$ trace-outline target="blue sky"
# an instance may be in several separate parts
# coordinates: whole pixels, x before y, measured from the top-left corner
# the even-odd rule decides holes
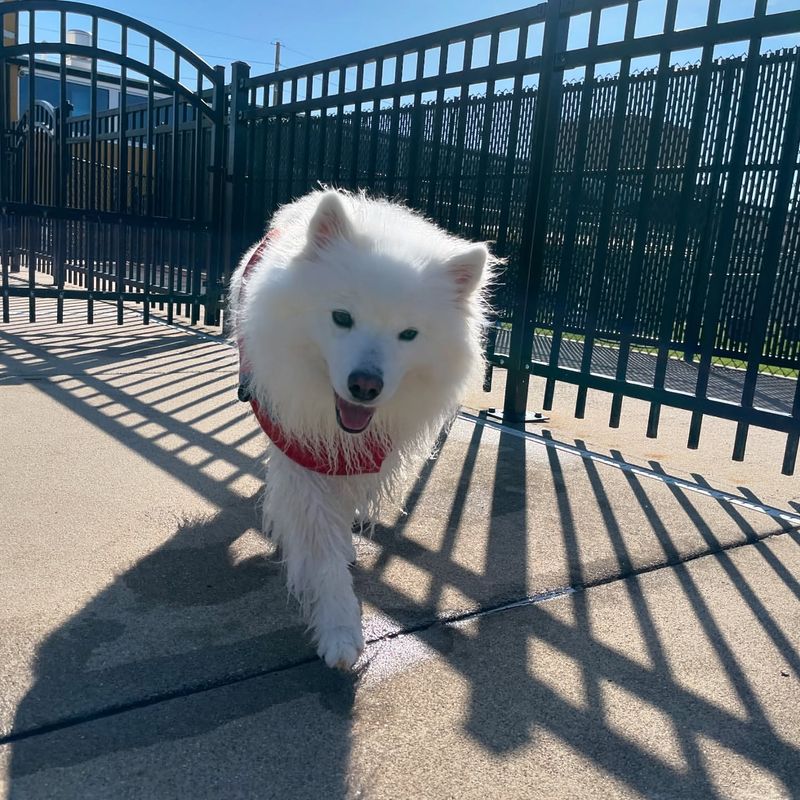
[[[236,58],[249,62],[255,75],[271,72],[273,65],[275,39],[282,41],[282,65],[292,66],[377,45],[528,6],[532,0],[411,0],[390,3],[385,0],[347,0],[337,3],[303,0],[277,2],[266,0],[182,0],[98,0],[98,4],[135,17],[172,36],[213,64],[229,65]],[[666,0],[640,0],[636,35],[656,34],[662,24]],[[678,28],[701,26],[705,19],[707,0],[678,0]],[[624,21],[625,7],[604,10],[601,20],[601,41],[619,39]],[[721,20],[745,17],[752,13],[755,0],[721,0]],[[588,14],[574,19],[571,25],[571,44],[579,47],[588,30]],[[800,0],[767,0],[770,13],[800,8]],[[765,43],[769,49],[800,43],[800,37],[792,36]],[[715,55],[724,56],[742,52],[743,44],[721,46]],[[675,60],[684,62],[696,59],[691,53],[675,55]],[[48,39],[46,20],[40,20],[41,36]],[[57,23],[54,19],[52,39],[56,38]],[[644,61],[634,67],[642,68],[651,65]]]
[[[211,63],[227,65],[237,59],[249,62],[255,75],[271,71],[274,58],[273,40],[279,39],[283,44],[282,64],[292,66],[381,44],[528,6],[531,2],[516,0],[411,0],[390,3],[383,0],[345,0],[341,2],[321,2],[317,0],[291,0],[287,2],[271,2],[267,0],[173,0],[169,3],[157,0],[105,0],[99,4],[136,17],[151,24],[185,44]]]

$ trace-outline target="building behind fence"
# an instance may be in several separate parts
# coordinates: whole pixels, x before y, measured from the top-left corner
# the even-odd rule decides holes
[[[800,11],[770,12],[767,0],[757,0],[751,17],[720,21],[720,1],[710,0],[706,26],[677,30],[678,0],[665,0],[662,32],[638,36],[636,0],[554,0],[534,7],[344,56],[257,77],[240,61],[233,65],[231,84],[171,39],[122,15],[95,9],[95,15],[150,38],[149,59],[138,66],[138,105],[127,108],[128,62],[96,47],[79,49],[96,87],[98,59],[118,65],[120,107],[83,114],[27,96],[27,109],[8,110],[18,99],[12,77],[23,69],[35,87],[36,60],[42,52],[56,55],[63,99],[67,60],[75,45],[28,43],[0,49],[3,99],[0,199],[7,217],[0,226],[5,312],[11,295],[45,296],[33,275],[52,274],[54,296],[116,299],[121,317],[123,301],[160,302],[168,311],[216,322],[229,275],[242,251],[263,232],[267,219],[278,206],[322,184],[396,197],[458,234],[491,241],[508,266],[494,297],[497,326],[488,336],[489,360],[507,371],[505,413],[510,420],[524,417],[530,374],[546,377],[545,408],[551,405],[556,380],[578,384],[577,414],[582,416],[588,388],[613,392],[611,424],[618,425],[624,396],[650,401],[649,435],[656,435],[663,403],[692,411],[690,446],[696,446],[704,413],[738,421],[734,458],[743,457],[750,423],[787,432],[783,471],[793,471],[800,434],[800,177],[800,48],[770,51],[766,39],[800,31]],[[52,0],[5,3],[6,18],[55,12],[68,29],[68,14],[88,7]],[[156,68],[155,43],[175,51],[174,71]],[[738,368],[733,394],[722,392],[721,362]],[[742,41],[744,56],[717,59],[716,45]],[[178,66],[183,58],[197,74],[197,89],[187,89]],[[28,269],[27,287],[11,285],[15,268]],[[584,40],[574,36],[579,18],[588,23]]]

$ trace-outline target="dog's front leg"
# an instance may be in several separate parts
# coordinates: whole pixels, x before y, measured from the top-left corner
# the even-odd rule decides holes
[[[354,554],[351,529],[354,509],[340,490],[342,478],[331,478],[314,473],[292,462],[281,453],[271,454],[265,495],[264,516],[272,522],[273,536],[280,549],[286,567],[288,589],[299,601],[305,617],[310,626],[318,654],[329,666],[350,669],[364,648],[359,604],[354,592],[349,563]]]

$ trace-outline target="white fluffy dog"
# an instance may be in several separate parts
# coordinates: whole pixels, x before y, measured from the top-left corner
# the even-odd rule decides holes
[[[381,502],[393,496],[430,451],[440,430],[453,416],[468,384],[482,365],[483,293],[495,261],[485,246],[453,237],[407,209],[383,200],[322,190],[283,207],[271,221],[267,236],[244,256],[232,279],[230,309],[242,365],[240,396],[250,401],[271,442],[263,508],[265,532],[271,529],[286,563],[288,589],[298,599],[320,655],[330,667],[351,668],[364,648],[359,607],[348,566],[356,560],[351,531],[355,519],[374,519]]]

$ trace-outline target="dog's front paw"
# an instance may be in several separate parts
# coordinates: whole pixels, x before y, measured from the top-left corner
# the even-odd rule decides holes
[[[329,667],[344,670],[351,669],[363,651],[364,647],[363,635],[360,626],[357,627],[347,627],[343,626],[335,627],[325,630],[320,633],[317,649],[317,653]]]

